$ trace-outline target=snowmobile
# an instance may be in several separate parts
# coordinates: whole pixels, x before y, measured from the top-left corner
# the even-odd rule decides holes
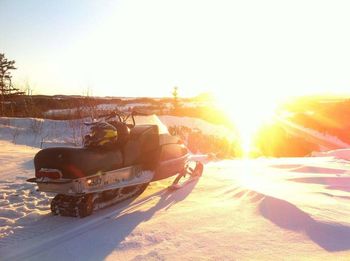
[[[88,216],[97,210],[136,196],[141,194],[151,182],[168,178],[177,175],[173,183],[176,186],[182,177],[196,178],[202,175],[203,166],[201,162],[192,160],[188,150],[178,137],[170,135],[158,119],[152,122],[145,124],[135,124],[135,118],[143,116],[134,112],[127,115],[118,111],[101,116],[96,120],[85,124],[90,127],[90,133],[84,136],[82,147],[58,147],[41,149],[34,157],[35,177],[26,181],[37,183],[39,191],[57,193],[51,202],[51,212],[55,215],[82,217]]]

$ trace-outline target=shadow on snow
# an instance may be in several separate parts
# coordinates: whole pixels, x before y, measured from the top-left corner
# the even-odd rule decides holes
[[[278,226],[285,229],[303,232],[313,241],[321,247],[330,252],[350,250],[350,227],[339,224],[326,223],[315,220],[308,214],[289,202],[271,197],[266,197],[261,202],[259,208],[262,215],[263,216]]]

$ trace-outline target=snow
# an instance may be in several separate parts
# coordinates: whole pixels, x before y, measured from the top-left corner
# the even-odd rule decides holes
[[[350,146],[350,145],[346,143],[338,138],[332,135],[326,133],[322,133],[316,130],[315,130],[301,126],[288,120],[281,117],[277,117],[276,119],[281,123],[285,125],[286,127],[286,131],[290,132],[295,135],[298,135],[310,141],[320,145],[321,148],[329,149],[332,148],[332,149],[337,148],[349,148]]]
[[[173,179],[154,182],[138,197],[96,212],[91,216],[82,219],[66,217],[52,216],[49,209],[49,203],[54,194],[38,192],[34,184],[25,181],[34,175],[32,158],[39,149],[38,143],[32,142],[33,136],[26,131],[25,122],[10,118],[21,131],[17,144],[12,143],[11,134],[6,133],[15,124],[0,125],[0,260],[7,260],[321,260],[349,260],[350,254],[350,163],[345,159],[350,159],[350,151],[346,149],[323,153],[322,157],[251,159],[221,161],[206,163],[202,177],[178,190],[170,192],[166,189]]]
[[[20,118],[0,117],[0,140],[6,140],[18,144],[41,148],[56,146],[68,146],[66,145],[75,146],[81,144],[83,135],[88,131],[88,128],[83,124],[86,119],[64,121],[62,120],[54,120],[30,118]]]
[[[336,149],[338,150],[333,150],[322,152],[315,152],[314,151],[313,156],[322,156],[333,157],[341,159],[348,160],[350,161],[350,149]]]

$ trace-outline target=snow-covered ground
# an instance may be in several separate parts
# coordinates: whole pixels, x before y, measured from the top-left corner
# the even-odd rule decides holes
[[[143,194],[136,198],[96,212],[91,216],[82,219],[76,218],[52,216],[49,209],[49,202],[53,195],[48,193],[37,192],[34,184],[26,183],[26,179],[33,176],[33,156],[39,150],[38,146],[26,146],[24,141],[16,144],[3,132],[9,128],[2,127],[0,133],[0,260],[321,260],[350,260],[350,173],[349,150],[340,150],[324,153],[321,157],[230,160],[206,163],[202,178],[177,191],[170,192],[166,189],[172,179],[152,183]],[[28,133],[27,139],[32,138]]]
[[[326,133],[322,133],[316,130],[315,130],[308,128],[302,126],[292,122],[287,119],[283,119],[282,117],[276,117],[276,121],[277,120],[284,125],[286,131],[294,135],[300,136],[304,138],[310,142],[313,142],[319,144],[319,145],[322,150],[326,150],[330,148],[349,148],[350,146],[349,144],[348,144],[336,137]]]
[[[81,145],[82,137],[89,130],[83,123],[88,120],[81,119],[79,120],[71,120],[67,121],[61,120],[54,120],[30,118],[20,118],[0,117],[0,140],[5,140],[10,141],[16,144],[26,145],[39,148],[42,148],[54,146],[68,146],[66,145],[74,146]]]
[[[0,259],[5,260],[200,260],[294,260],[317,259],[349,260],[350,252],[350,167],[349,162],[330,157],[242,160],[209,163],[205,167],[204,175],[200,180],[172,193],[166,190],[169,180],[153,183],[140,197],[97,212],[92,216],[82,219],[51,216],[49,209],[49,201],[52,195],[36,191],[35,186],[24,181],[33,175],[32,158],[37,149],[2,141],[0,145],[2,149],[0,155],[2,168],[0,176],[1,195],[0,229]]]

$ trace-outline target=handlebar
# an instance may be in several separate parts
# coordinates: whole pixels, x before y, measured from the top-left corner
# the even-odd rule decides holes
[[[133,111],[129,113],[122,112],[118,110],[116,110],[108,113],[104,114],[98,116],[97,119],[103,119],[103,118],[107,121],[112,118],[114,117],[118,118],[118,121],[124,123],[126,123],[127,120],[131,118],[132,122],[132,124],[127,124],[130,125],[128,126],[132,128],[136,125],[134,116],[147,116],[152,115],[143,112],[137,111]]]

